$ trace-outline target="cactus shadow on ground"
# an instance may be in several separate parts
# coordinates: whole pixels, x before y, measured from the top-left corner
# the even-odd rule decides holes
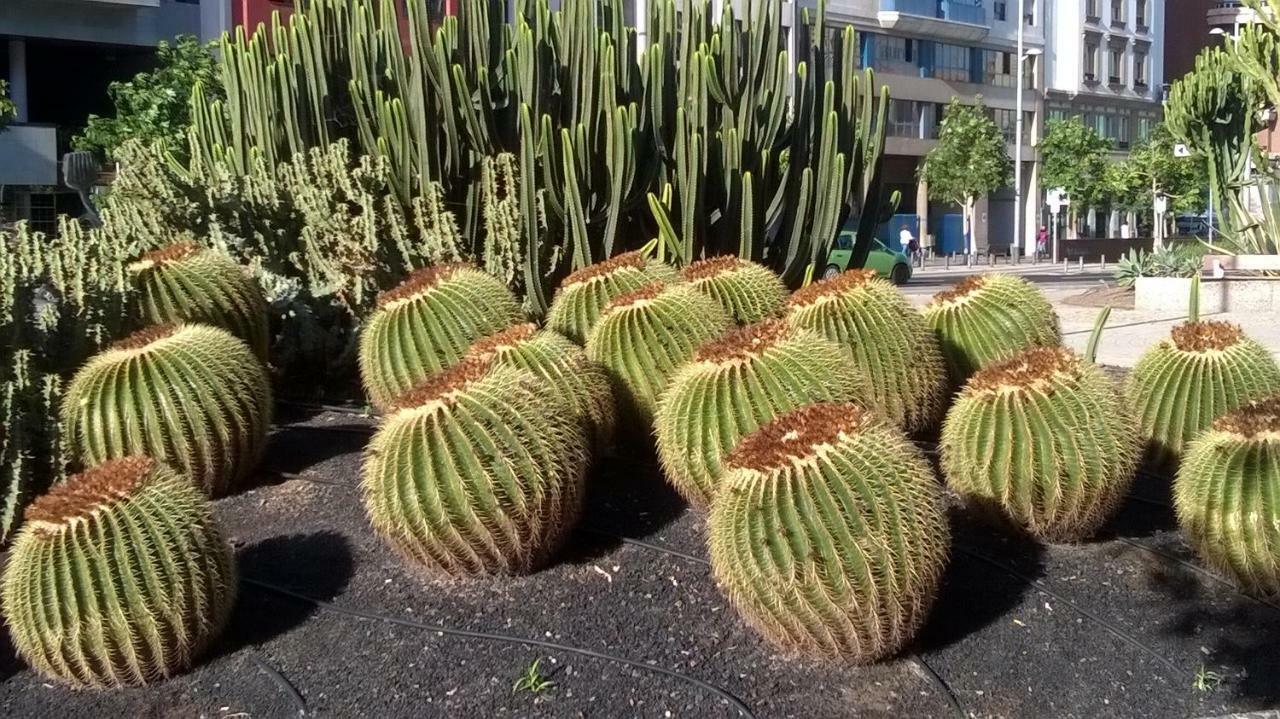
[[[1099,531],[1096,539],[1100,541],[1118,538],[1137,538],[1148,537],[1163,531],[1175,529],[1177,525],[1172,504],[1172,473],[1158,472],[1141,468],[1124,501],[1114,515]]]
[[[18,659],[7,628],[0,630],[0,682],[3,682],[23,669],[24,664]]]

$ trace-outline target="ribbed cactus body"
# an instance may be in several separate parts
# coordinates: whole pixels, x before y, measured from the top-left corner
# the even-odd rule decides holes
[[[403,556],[435,575],[448,577],[525,573],[541,567],[567,536],[579,513],[589,449],[587,432],[564,397],[528,372],[469,358],[403,395],[372,440],[366,452],[362,489],[367,514],[375,531]]]
[[[1062,343],[1058,320],[1051,305],[1041,291],[1024,279],[1009,274],[990,274],[966,278],[949,290],[937,294],[922,312],[938,338],[951,381],[956,386],[961,385],[973,372],[987,364],[1007,358],[1026,348],[1037,346],[1055,346]]]
[[[566,277],[554,295],[546,319],[546,326],[580,344],[585,344],[588,335],[606,306],[617,296],[637,290],[653,282],[670,283],[679,279],[676,270],[668,265],[645,257],[640,251],[621,254],[578,270]]]
[[[367,321],[360,339],[359,365],[364,386],[373,403],[382,409],[390,406],[398,396],[429,377],[448,368],[460,360],[472,343],[524,319],[519,301],[499,279],[467,264],[456,263],[435,266],[417,271],[397,287],[380,295],[377,308]]]
[[[604,367],[589,359],[581,347],[552,330],[538,330],[534,324],[524,323],[510,327],[476,342],[468,352],[468,357],[478,357],[492,362],[497,366],[509,366],[529,372],[566,400],[577,417],[585,424],[596,446],[604,446],[612,441],[616,420],[616,408],[609,376]]]
[[[17,652],[43,677],[77,687],[108,687],[143,684],[166,678],[188,668],[220,633],[235,602],[236,580],[232,554],[214,522],[211,505],[190,480],[148,457],[132,457],[108,461],[55,486],[26,509],[26,520],[13,545],[0,587],[6,621]]]
[[[61,416],[73,452],[89,466],[113,458],[142,454],[170,463],[211,496],[221,496],[239,488],[256,465],[266,441],[272,410],[271,388],[264,369],[245,343],[221,328],[194,324],[157,326],[140,331],[93,357],[76,373],[64,396]]]
[[[1215,419],[1255,399],[1280,391],[1280,367],[1266,348],[1244,335],[1237,326],[1222,322],[1206,321],[1185,324],[1175,327],[1170,337],[1148,350],[1139,360],[1127,378],[1126,393],[1133,407],[1142,436],[1154,461],[1166,465],[1175,463],[1195,435],[1210,426]]]
[[[1137,428],[1118,387],[1098,368],[1063,348],[1032,348],[978,371],[971,377],[947,415],[942,434],[941,455],[948,486],[979,508],[999,512],[1029,533],[1048,541],[1080,541],[1093,535],[1121,504],[1131,484],[1142,450]]]
[[[146,325],[154,325],[183,322],[199,323],[222,327],[246,342],[261,360],[267,358],[269,335],[266,301],[261,289],[246,270],[225,254],[190,243],[178,243],[147,254],[127,268],[138,295],[139,314]]]
[[[1280,597],[1280,393],[1253,403],[1221,417],[1191,443],[1176,477],[1174,497],[1178,519],[1192,545],[1211,566],[1234,577],[1242,587],[1259,596]]]
[[[785,413],[746,437],[731,455],[709,518],[710,557],[716,580],[743,617],[765,637],[779,646],[807,655],[867,663],[892,654],[909,642],[926,616],[948,557],[950,538],[939,487],[926,460],[899,430],[852,404],[816,404]]]
[[[721,335],[732,326],[732,320],[712,298],[687,285],[665,286],[653,283],[633,292],[618,296],[605,310],[591,332],[586,345],[587,356],[609,370],[620,393],[619,398],[641,423],[649,423],[653,418],[659,396],[678,367],[692,357],[700,345]]]
[[[946,368],[937,339],[920,314],[897,288],[869,271],[852,270],[797,291],[789,301],[787,319],[794,326],[810,330],[834,341],[852,354],[855,364],[868,378],[874,406],[891,421],[909,432],[921,431],[936,425],[944,408],[948,390]]]
[[[761,265],[732,255],[711,258],[693,263],[681,272],[681,278],[714,299],[738,324],[751,324],[780,313],[787,299],[788,292],[780,277],[771,270]]]
[[[710,505],[723,471],[723,461],[743,437],[780,413],[814,402],[862,402],[870,396],[866,381],[836,344],[808,331],[792,328],[778,318],[735,330],[698,348],[693,360],[679,368],[662,394],[655,419],[658,455],[667,478],[695,509],[706,510]]]

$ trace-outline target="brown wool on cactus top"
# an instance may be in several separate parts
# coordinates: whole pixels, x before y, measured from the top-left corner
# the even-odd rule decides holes
[[[136,261],[136,265],[161,264],[178,261],[188,258],[201,252],[203,248],[195,243],[183,241],[171,244],[144,254]]]
[[[490,357],[504,347],[512,347],[532,337],[537,330],[537,326],[532,323],[519,323],[482,338],[471,345],[467,353],[467,357]]]
[[[952,287],[935,294],[930,304],[939,304],[955,300],[973,293],[979,289],[984,285],[986,280],[985,276],[979,275],[970,275]]]
[[[469,263],[462,262],[440,264],[415,270],[403,281],[395,287],[380,293],[377,300],[377,305],[381,307],[398,300],[413,297],[435,286],[448,278],[458,271],[472,267]]]
[[[1179,350],[1186,352],[1203,352],[1215,350],[1223,350],[1233,346],[1240,342],[1244,335],[1239,326],[1230,323],[1218,321],[1186,322],[1173,328],[1171,335],[1174,346]]]
[[[111,350],[128,350],[141,349],[154,342],[174,335],[181,329],[182,325],[174,323],[166,323],[168,324],[152,325],[136,331],[110,345]]]
[[[811,456],[816,448],[835,443],[841,435],[854,434],[874,422],[872,415],[859,405],[848,403],[818,403],[804,406],[780,415],[745,437],[726,459],[726,466],[754,470],[763,472],[784,467],[794,460]]]
[[[25,511],[25,519],[36,527],[51,530],[75,518],[87,516],[98,508],[131,496],[149,477],[156,462],[149,457],[138,455],[104,462],[70,477],[63,482],[56,484],[46,493],[30,504]]]
[[[733,330],[718,338],[706,342],[697,349],[694,357],[694,361],[720,363],[746,359],[758,356],[764,350],[774,346],[791,335],[792,330],[788,323],[780,319],[768,319]]]
[[[633,251],[620,254],[606,260],[592,264],[577,270],[568,275],[561,283],[561,287],[584,283],[594,278],[611,274],[619,269],[628,267],[638,269],[643,269],[646,263],[645,257],[641,251]]]
[[[1212,427],[1217,431],[1237,434],[1249,439],[1253,439],[1265,434],[1280,437],[1280,394],[1274,394],[1246,405],[1217,419]]]
[[[1014,356],[981,369],[971,377],[966,385],[966,391],[998,391],[1003,388],[1032,388],[1051,379],[1056,375],[1073,371],[1079,368],[1079,357],[1063,347],[1034,347],[1021,352]]]
[[[695,262],[683,269],[681,273],[685,280],[694,281],[715,276],[725,272],[740,268],[748,263],[735,255],[722,255]]]
[[[615,308],[624,307],[646,300],[652,299],[662,292],[665,286],[661,281],[655,281],[638,288],[632,291],[621,294],[611,300],[603,309],[602,315]]]
[[[424,380],[399,396],[390,406],[391,411],[416,408],[437,400],[448,402],[452,393],[466,388],[486,375],[493,366],[493,356],[475,356],[469,355],[451,367]]]
[[[862,286],[878,276],[873,270],[861,269],[854,269],[842,273],[832,278],[818,281],[798,290],[791,295],[788,304],[792,307],[804,307],[815,303],[822,298],[839,295],[851,289]]]

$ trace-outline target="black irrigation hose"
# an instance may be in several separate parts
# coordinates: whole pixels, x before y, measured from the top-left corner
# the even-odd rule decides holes
[[[258,652],[250,650],[248,654],[249,658],[283,690],[295,706],[299,716],[306,716],[308,712],[307,703],[295,686],[274,666],[267,662]]]
[[[927,680],[931,682],[943,695],[943,697],[959,717],[968,717],[957,695],[951,687],[939,673],[924,659],[923,655],[916,654],[908,657],[908,661],[919,667]]]
[[[1236,593],[1257,603],[1280,612],[1280,606],[1266,599],[1252,595],[1244,591],[1235,583],[1219,575],[1208,569],[1159,549],[1125,537],[1115,537],[1116,540],[1155,555],[1167,561],[1181,565],[1219,584],[1231,589]]]
[[[578,527],[577,531],[617,539],[624,543],[642,547],[657,552],[666,554],[706,566],[710,566],[710,562],[704,558],[637,539],[612,532],[585,527]]]
[[[684,682],[718,696],[748,719],[756,719],[749,707],[741,700],[727,690],[681,672],[614,655],[583,648],[536,639],[503,634],[460,629],[436,625],[349,608],[302,594],[280,586],[247,577],[241,577],[241,583],[251,587],[277,594],[333,612],[372,621],[378,621],[438,633],[442,635],[517,645],[539,647],[549,651],[575,654],[586,657],[620,664],[637,670],[658,674]]]
[[[271,430],[270,434],[278,434],[293,430],[310,430],[334,432],[349,434],[357,434],[365,436],[373,434],[377,428],[373,426],[362,427],[364,426],[342,425],[331,426],[297,423],[299,424],[275,424]]]
[[[276,404],[306,409],[320,410],[366,417],[375,417],[381,414],[375,409],[367,408],[354,404],[334,404],[282,398],[275,398]]]
[[[1114,329],[1147,325],[1184,321],[1189,318],[1185,316],[1141,321],[1122,324],[1108,324],[1106,329],[1110,330]],[[1065,336],[1080,334],[1088,334],[1092,332],[1092,329],[1083,329],[1074,331],[1061,333]],[[1223,312],[1216,312],[1212,313],[1201,313],[1200,318],[1224,314]]]

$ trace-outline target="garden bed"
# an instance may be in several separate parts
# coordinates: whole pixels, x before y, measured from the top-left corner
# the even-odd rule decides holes
[[[1077,546],[1041,547],[985,527],[956,506],[952,513],[954,553],[932,618],[909,654],[879,665],[854,668],[782,657],[745,627],[715,588],[706,565],[701,523],[661,481],[652,459],[630,456],[605,460],[597,470],[581,530],[556,564],[530,577],[439,584],[413,574],[371,533],[357,494],[360,454],[372,421],[351,414],[282,415],[262,474],[271,483],[217,503],[218,516],[236,547],[242,578],[241,595],[231,626],[210,657],[189,673],[144,689],[74,692],[50,685],[22,667],[7,648],[0,664],[0,714],[17,717],[285,717],[304,710],[316,716],[439,717],[1135,717],[1209,716],[1273,706],[1280,698],[1280,609],[1248,598],[1199,567],[1174,528],[1166,479],[1145,475],[1104,539]],[[554,685],[536,694],[511,687],[536,658]]]

